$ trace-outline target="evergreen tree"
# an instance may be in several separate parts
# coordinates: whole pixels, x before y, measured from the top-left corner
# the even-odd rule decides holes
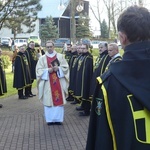
[[[101,28],[101,37],[104,38],[108,38],[109,37],[108,33],[108,29],[105,19],[102,21]]]
[[[53,20],[52,16],[49,17],[48,16],[45,20],[45,23],[40,26],[40,35],[42,39],[49,39],[58,38],[58,29]]]
[[[12,29],[14,35],[14,39],[15,39],[17,34],[20,33],[30,33],[34,31],[35,26],[35,22],[37,19],[37,15],[39,10],[40,11],[42,7],[40,4],[40,0],[25,0],[27,1],[19,0],[14,0],[16,5],[16,7],[13,6],[13,11],[12,9],[10,13],[7,17],[6,17],[4,22],[4,26],[10,29]],[[27,29],[23,30],[23,28],[24,27]],[[3,14],[5,12],[4,10]],[[5,7],[7,8],[6,5]],[[11,4],[13,5],[13,3]]]
[[[78,39],[85,38],[90,38],[92,35],[90,29],[89,23],[90,19],[89,18],[86,14],[84,15],[80,14],[78,21],[78,23],[76,29],[76,36]]]

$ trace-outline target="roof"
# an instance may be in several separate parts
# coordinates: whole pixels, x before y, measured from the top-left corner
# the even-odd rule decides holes
[[[40,2],[42,6],[42,10],[38,13],[38,18],[45,18],[51,16],[54,18],[60,18],[62,16],[68,5],[70,0],[41,0],[41,2]],[[65,4],[64,5],[64,9],[58,9],[58,8],[61,3]]]

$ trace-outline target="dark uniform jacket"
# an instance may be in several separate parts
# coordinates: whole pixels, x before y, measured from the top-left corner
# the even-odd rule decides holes
[[[119,61],[111,64],[109,70],[100,77],[98,79],[98,84],[93,98],[92,109],[91,113],[86,150],[150,150],[150,68],[149,70],[150,62],[150,42],[141,42],[133,44],[126,46],[122,61]]]
[[[76,74],[76,72],[74,68],[76,61],[78,55],[77,52],[73,52],[72,54],[72,58],[71,56],[69,63],[70,73],[70,78],[69,76],[70,80],[69,79],[70,83],[69,81],[69,86],[68,90],[70,95],[73,95],[73,90],[74,82]]]
[[[112,63],[118,61],[122,60],[122,58],[119,53],[118,53],[116,57],[112,58],[111,59],[106,67],[105,71],[107,71]]]
[[[18,53],[15,60],[15,64],[14,77],[13,87],[18,89],[22,89],[30,85],[31,85],[31,77],[28,61],[26,55],[24,53],[18,52]]]
[[[65,54],[65,58],[67,61],[70,67],[70,60],[73,54],[72,55],[71,51],[66,51]]]
[[[76,86],[75,95],[77,99],[81,98],[85,100],[89,100],[90,88],[91,80],[93,72],[93,57],[88,51],[87,53],[83,53],[78,62],[78,65],[76,77]]]
[[[0,95],[2,95],[7,92],[6,78],[5,73],[3,60],[0,58]]]
[[[91,99],[92,98],[96,83],[97,83],[96,78],[104,73],[108,64],[111,59],[112,58],[108,55],[108,51],[107,50],[105,51],[102,53],[101,53],[99,57],[97,57],[94,67],[94,69],[91,82],[90,95]]]
[[[81,56],[82,56],[82,54],[78,54],[80,55],[76,55],[78,56],[74,59],[71,69],[70,83],[69,88],[69,93],[74,97],[75,97],[76,85],[77,82],[76,81],[77,74],[78,62],[79,61]]]
[[[30,49],[32,48],[28,47],[25,52],[26,55],[29,63],[29,66],[31,74],[31,78],[32,80],[36,79],[36,75],[35,70],[38,59],[37,56],[37,51],[34,49]]]

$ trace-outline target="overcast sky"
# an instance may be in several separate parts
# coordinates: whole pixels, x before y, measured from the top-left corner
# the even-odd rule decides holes
[[[99,25],[92,12],[91,11],[90,9],[90,14],[89,14],[91,21],[91,26],[93,30],[99,30]],[[100,0],[101,4],[100,2],[100,7],[102,11],[101,19],[103,20],[105,18],[107,22],[107,12],[105,7],[103,3],[103,0]],[[145,7],[149,9],[150,11],[150,0],[143,0],[144,6]],[[91,6],[92,6],[93,9],[95,5],[96,6],[97,0],[87,0],[89,1]],[[132,1],[132,5],[133,4],[137,3],[138,5],[138,0],[130,0],[130,4],[130,6]],[[113,1],[117,1],[119,0],[115,0]],[[125,0],[128,1],[129,1],[129,0]],[[96,7],[95,9],[96,12]]]

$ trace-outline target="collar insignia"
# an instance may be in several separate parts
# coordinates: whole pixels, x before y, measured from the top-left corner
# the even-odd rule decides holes
[[[103,100],[100,98],[96,98],[97,104],[97,105],[95,110],[98,116],[101,115],[102,103]]]

